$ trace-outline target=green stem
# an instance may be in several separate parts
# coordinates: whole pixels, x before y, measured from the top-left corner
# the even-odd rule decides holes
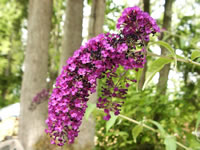
[[[120,117],[134,123],[138,125],[141,125],[141,122],[138,121],[130,118],[123,115],[119,114],[119,118]],[[159,132],[157,130],[145,124],[142,124],[142,126],[154,132]]]

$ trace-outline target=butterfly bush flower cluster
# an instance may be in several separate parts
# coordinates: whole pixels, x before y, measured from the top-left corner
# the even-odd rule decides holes
[[[106,78],[106,84],[102,89],[102,97],[98,98],[97,107],[104,109],[106,116],[104,117],[105,121],[110,119],[110,111],[113,111],[115,115],[119,114],[121,105],[123,104],[123,101],[120,102],[112,101],[114,97],[125,99],[129,84],[128,81],[136,82],[136,80],[126,78],[125,75],[127,70],[132,69],[138,70],[138,68],[143,68],[145,62],[146,62],[144,54],[145,50],[143,46],[145,37],[146,42],[150,33],[154,33],[159,31],[159,28],[154,21],[148,14],[143,12],[137,7],[131,7],[125,9],[122,15],[118,21],[117,26],[120,30],[119,34],[110,34],[112,33],[101,34],[96,37],[91,39],[84,45],[74,52],[73,56],[68,59],[65,66],[62,69],[61,74],[57,77],[55,87],[52,92],[49,102],[48,111],[48,118],[46,121],[48,128],[46,131],[52,139],[52,144],[56,144],[60,146],[64,145],[64,142],[73,143],[76,136],[78,136],[79,130],[85,111],[86,111],[88,98],[90,94],[96,92],[97,79]],[[116,72],[119,66],[122,66],[126,71],[123,73],[118,75]],[[121,87],[120,80],[123,76],[126,85]],[[114,78],[119,78],[119,83],[114,83]],[[137,50],[138,44],[142,48]]]

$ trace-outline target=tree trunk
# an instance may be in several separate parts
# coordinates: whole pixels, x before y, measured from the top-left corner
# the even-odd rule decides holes
[[[157,85],[157,90],[160,94],[165,95],[167,87],[167,85],[168,77],[170,69],[170,64],[166,64],[168,65],[165,65],[163,69],[159,72],[160,75],[158,84]],[[172,13],[172,8],[173,0],[166,0],[165,3],[165,9],[163,23],[163,29],[170,31],[171,27]],[[163,55],[167,55],[168,53],[168,52],[165,48],[161,48],[161,54]],[[162,33],[160,40],[162,40],[164,35],[164,33]]]
[[[103,32],[104,18],[105,14],[106,4],[105,0],[93,0],[92,5],[90,18],[89,23],[88,39],[89,39]]]
[[[138,87],[140,90],[142,89],[146,78],[147,65],[147,61],[144,65],[144,66],[141,77],[139,82]],[[144,11],[149,13],[150,15],[150,0],[143,0],[143,7]]]
[[[28,31],[28,37],[27,46],[24,64],[25,65],[25,69],[23,77],[21,93],[20,110],[20,122],[19,137],[22,144],[25,150],[34,150],[34,145],[43,134],[45,134],[44,129],[45,131],[45,120],[47,116],[47,102],[40,104],[33,112],[28,109],[31,103],[34,96],[43,89],[45,89],[47,85],[46,81],[48,68],[48,48],[50,32],[51,25],[52,5],[52,0],[29,0],[29,8]]]
[[[144,11],[150,13],[150,0],[143,0],[143,7]]]
[[[60,72],[63,66],[66,64],[66,60],[73,55],[73,52],[78,49],[81,45],[82,39],[82,31],[83,13],[83,0],[67,0],[66,16],[64,26],[64,33],[62,43],[62,49],[60,61]]]
[[[101,33],[103,32],[103,26],[104,22],[105,10],[106,5],[105,0],[93,0],[92,3],[91,14],[89,22],[88,37],[89,39],[96,36]],[[83,120],[82,124],[80,128],[80,132],[78,137],[76,141],[77,144],[74,144],[73,146],[74,150],[92,150],[94,147],[95,126],[95,122],[92,117],[91,115],[88,119],[89,120]],[[95,94],[90,95],[89,99],[89,103],[96,103],[97,99],[97,93],[93,93]]]

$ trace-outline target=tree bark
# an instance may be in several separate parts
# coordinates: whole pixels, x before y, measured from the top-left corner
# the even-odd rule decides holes
[[[62,43],[62,49],[60,63],[60,72],[62,68],[66,63],[66,60],[73,55],[74,51],[78,49],[81,45],[82,39],[82,31],[83,13],[83,0],[67,0],[66,7],[67,5],[66,12],[66,16],[64,26],[64,33]]]
[[[143,7],[144,11],[150,13],[150,0],[143,0]]]
[[[47,84],[46,80],[47,76],[48,66],[48,49],[50,32],[51,26],[52,4],[52,0],[29,0],[29,8],[28,31],[28,38],[26,51],[24,64],[25,68],[22,84],[20,103],[20,119],[19,138],[25,150],[33,150],[34,145],[44,133],[45,127],[45,120],[47,116],[47,102],[40,104],[33,112],[28,109],[31,103],[33,98],[37,93],[46,88]]]
[[[91,13],[89,23],[88,39],[89,39],[103,32],[104,19],[106,6],[106,1],[104,0],[93,0],[92,3]]]
[[[168,76],[169,74],[170,68],[170,64],[168,64],[164,66],[159,73],[160,74],[159,81],[157,85],[157,90],[160,94],[165,95],[167,87]],[[165,3],[165,9],[163,23],[163,29],[170,31],[171,27],[172,13],[172,8],[173,0],[166,0]],[[163,55],[167,55],[168,53],[167,49],[163,48],[161,48],[161,54]],[[162,40],[164,35],[164,33],[162,33],[160,40]]]
[[[139,82],[138,87],[140,90],[142,89],[146,78],[147,65],[147,61],[144,65],[144,66],[141,77]],[[144,11],[149,13],[150,15],[150,0],[143,0],[143,7]]]
[[[105,10],[106,5],[105,0],[93,0],[92,3],[91,13],[89,23],[88,35],[88,39],[94,37],[103,32],[103,26],[104,22]],[[73,149],[76,150],[92,150],[94,147],[95,126],[95,122],[91,115],[88,119],[89,120],[83,120],[82,124],[80,128],[80,132],[78,138],[77,136],[76,144],[73,145]],[[96,103],[97,99],[97,93],[95,93],[90,95],[89,100],[90,103]]]

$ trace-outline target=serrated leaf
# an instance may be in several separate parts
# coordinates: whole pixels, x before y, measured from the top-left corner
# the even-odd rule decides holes
[[[115,116],[113,112],[110,113],[111,116],[110,120],[106,122],[106,132],[108,132],[110,128],[114,125],[118,116]]]
[[[148,44],[148,48],[150,45],[157,44],[164,47],[165,48],[169,51],[174,58],[175,68],[176,70],[177,64],[177,59],[175,51],[169,44],[163,41],[155,41],[157,42],[152,42]]]
[[[88,105],[88,109],[87,107],[85,114],[85,118],[87,121],[91,113],[95,110],[96,106],[95,104],[90,103],[86,104]]]
[[[157,122],[152,120],[149,120],[149,122],[150,122],[156,126],[157,126],[158,129],[161,135],[161,136],[165,137],[167,133],[166,132],[160,123]]]
[[[173,61],[174,60],[172,60],[165,58],[159,58],[153,62],[149,67],[146,78],[145,82],[143,86],[143,90],[145,89],[147,85],[151,80],[157,72],[158,72],[167,64]]]
[[[143,130],[143,126],[142,125],[139,125],[135,126],[132,130],[132,134],[135,144],[136,142],[136,140],[138,136],[142,131]]]
[[[192,52],[191,56],[191,60],[193,60],[199,57],[200,57],[200,50],[196,50]]]
[[[174,136],[168,135],[165,137],[164,143],[166,147],[166,150],[176,150],[177,147],[176,142],[176,138]]]

